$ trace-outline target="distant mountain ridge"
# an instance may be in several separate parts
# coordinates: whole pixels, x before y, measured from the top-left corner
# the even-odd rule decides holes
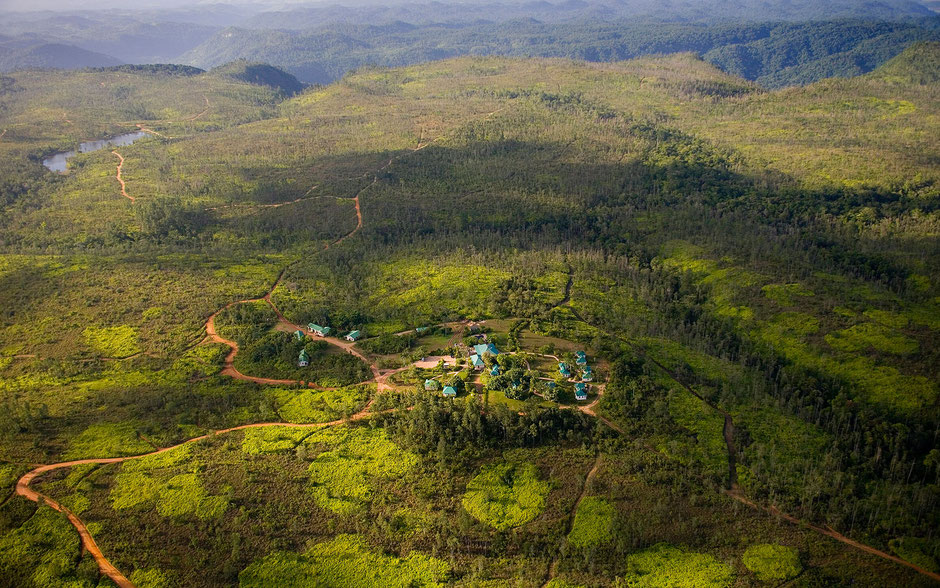
[[[303,31],[228,28],[180,58],[181,62],[208,69],[240,58],[279,65],[305,83],[327,83],[364,64],[394,67],[464,55],[490,55],[564,57],[594,61],[624,60],[643,55],[694,51],[723,70],[770,87],[805,84],[827,77],[846,77],[867,73],[917,41],[940,40],[940,16],[905,22],[846,20],[799,23],[768,23],[717,25],[663,23],[656,25],[625,22],[552,24],[526,19],[499,24],[435,25],[420,26],[402,22],[379,25],[354,25],[344,24]]]
[[[34,67],[99,67],[125,63],[180,63],[208,69],[239,60],[274,65],[305,83],[328,83],[365,64],[394,67],[464,55],[500,55],[524,57],[563,57],[593,61],[623,60],[645,55],[693,51],[720,68],[770,88],[810,83],[826,77],[859,75],[871,71],[915,42],[940,40],[940,17],[935,13],[940,1],[888,0],[789,0],[785,3],[750,0],[606,0],[441,2],[425,0],[407,0],[395,4],[290,4],[278,10],[267,4],[233,6],[216,4],[187,7],[22,13],[0,13],[0,64],[6,71]]]
[[[119,65],[125,62],[112,56],[94,52],[70,45],[55,43],[45,43],[31,44],[24,47],[17,47],[16,40],[5,43],[0,43],[0,72],[6,72],[25,69],[79,69],[89,67],[105,67]]]

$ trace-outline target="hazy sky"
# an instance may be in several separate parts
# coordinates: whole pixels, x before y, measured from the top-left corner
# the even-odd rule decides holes
[[[123,0],[0,0],[0,10],[21,11],[55,10],[68,11],[110,9],[119,8],[124,10],[164,8],[190,7],[201,4],[252,4],[269,6],[296,3],[282,0]]]

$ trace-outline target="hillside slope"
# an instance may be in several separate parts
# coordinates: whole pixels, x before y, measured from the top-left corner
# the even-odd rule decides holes
[[[37,491],[72,510],[111,564],[134,583],[219,587],[301,583],[384,586],[390,577],[414,584],[611,586],[673,582],[696,586],[757,586],[769,581],[811,585],[929,586],[937,572],[940,482],[934,437],[940,420],[940,166],[940,97],[936,45],[917,45],[875,73],[770,92],[688,53],[612,63],[469,56],[394,69],[368,67],[294,96],[213,72],[128,66],[96,71],[15,73],[0,78],[0,459],[0,485],[12,493],[0,507],[0,581],[19,586],[98,585],[96,563],[80,552],[69,521],[23,497]],[[149,134],[133,144],[76,155],[65,175],[44,169],[41,156],[83,140],[137,129]],[[471,368],[471,345],[482,345],[484,370]]]

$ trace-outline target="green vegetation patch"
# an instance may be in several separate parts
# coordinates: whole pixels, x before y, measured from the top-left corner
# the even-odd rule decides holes
[[[614,538],[614,517],[615,511],[614,506],[602,498],[590,496],[583,499],[579,505],[575,517],[571,532],[568,537],[569,544],[583,548],[589,548],[607,544]]]
[[[743,562],[746,568],[756,575],[759,580],[766,582],[784,581],[795,577],[801,573],[803,568],[796,548],[773,544],[758,544],[748,548],[743,555]]]
[[[931,553],[935,553],[940,548],[940,544],[937,540],[931,541],[924,539],[912,537],[904,537],[891,540],[889,544],[893,552],[906,561],[932,572],[940,572],[940,565],[938,565],[937,560]]]
[[[664,543],[660,543],[645,550],[628,556],[627,563],[629,572],[625,579],[627,586],[638,588],[723,588],[731,585],[734,575],[733,568],[720,562],[711,555],[692,552]]]
[[[95,585],[91,581],[76,576],[75,564],[80,555],[79,543],[73,529],[64,516],[45,506],[40,506],[33,516],[18,528],[0,535],[0,578],[11,579],[30,580],[28,585],[39,586],[67,586],[71,588],[90,588]],[[18,585],[15,580],[12,585]]]
[[[370,386],[355,386],[332,390],[316,390],[312,389],[298,390],[278,390],[274,392],[275,397],[280,405],[278,413],[282,418],[292,423],[315,423],[332,421],[355,413],[363,407],[370,397]]]
[[[157,568],[141,568],[133,571],[130,576],[131,582],[138,588],[170,588],[172,585],[167,575],[162,571]]]
[[[313,586],[326,588],[371,587],[394,588],[429,587],[442,586],[450,571],[448,564],[440,560],[420,553],[412,552],[404,559],[372,551],[362,538],[354,535],[340,535],[330,541],[317,544],[303,555],[287,552],[275,552],[251,564],[239,574],[240,586],[246,588],[277,586],[284,588],[299,588]]]
[[[413,454],[402,450],[389,439],[384,431],[359,427],[339,427],[318,431],[304,441],[309,446],[321,445],[328,448],[318,455],[308,468],[312,492],[319,505],[338,514],[350,514],[358,510],[360,506],[371,500],[374,490],[373,480],[377,478],[391,479],[402,476],[418,464],[418,458]]]
[[[789,284],[769,284],[762,287],[762,291],[766,297],[782,306],[793,306],[797,304],[797,297],[807,297],[814,296],[814,292],[799,283],[791,283]]]
[[[550,489],[549,483],[538,479],[537,467],[528,463],[520,464],[503,462],[482,467],[480,474],[468,483],[466,492],[462,501],[464,508],[476,519],[499,530],[503,530],[523,525],[538,516],[545,509],[545,499]]]
[[[175,468],[191,455],[187,445],[171,451],[123,463],[121,472],[115,477],[115,484],[110,493],[113,509],[122,510],[153,504],[162,516],[176,518],[193,515],[203,519],[213,519],[222,515],[229,505],[228,499],[221,495],[209,495],[198,473],[177,473]],[[193,463],[193,467],[198,467],[199,463]]]
[[[855,325],[849,328],[826,335],[825,339],[828,344],[835,349],[846,352],[862,352],[871,349],[897,355],[905,355],[916,352],[920,346],[917,341],[882,325],[868,322]]]
[[[82,333],[88,345],[109,358],[126,358],[141,351],[138,340],[138,332],[136,328],[128,325],[110,327],[86,327]]]
[[[279,426],[273,427],[250,428],[246,430],[242,442],[242,450],[251,455],[293,450],[307,437],[312,434],[309,429],[295,428]]]
[[[129,421],[116,423],[98,423],[90,426],[73,440],[70,447],[65,456],[68,459],[95,458],[134,455],[141,454],[153,451],[153,447],[141,439],[137,431],[138,423]]]

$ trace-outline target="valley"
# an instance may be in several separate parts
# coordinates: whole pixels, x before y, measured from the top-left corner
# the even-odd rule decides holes
[[[217,586],[320,585],[593,586],[934,585],[938,577],[938,356],[939,44],[921,42],[869,74],[773,91],[726,73],[690,53],[599,63],[562,59],[463,57],[395,68],[362,67],[330,84],[298,92],[281,71],[192,70],[176,66],[3,74],[0,116],[0,474],[0,579],[22,586]],[[149,135],[133,144],[74,155],[63,175],[45,169],[42,159],[84,141],[138,130]]]

